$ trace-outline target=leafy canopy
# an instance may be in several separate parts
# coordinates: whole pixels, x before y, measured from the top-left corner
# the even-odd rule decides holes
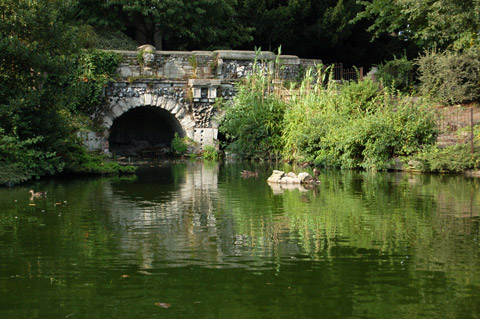
[[[384,33],[388,33],[408,41],[413,41],[423,48],[430,48],[434,47],[445,48],[449,47],[459,49],[479,44],[480,16],[480,2],[476,0],[431,0],[427,1],[409,0],[375,0],[367,1],[361,0],[357,2],[364,6],[364,10],[358,14],[354,21],[357,22],[362,19],[373,21],[368,29],[377,37]]]
[[[250,30],[237,23],[235,7],[237,0],[140,0],[136,1],[122,0],[102,0],[98,1],[84,0],[78,0],[77,7],[78,17],[87,23],[96,26],[107,26],[133,30],[138,35],[147,43],[162,49],[163,44],[171,44],[177,49],[207,49],[212,47],[219,48],[239,45],[250,39]]]

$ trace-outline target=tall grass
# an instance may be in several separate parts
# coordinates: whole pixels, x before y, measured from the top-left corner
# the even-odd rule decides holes
[[[418,151],[422,145],[434,143],[436,135],[434,119],[425,100],[401,94],[395,91],[381,90],[377,84],[368,79],[357,83],[338,84],[329,79],[327,86],[320,86],[320,81],[310,86],[311,80],[306,78],[298,95],[292,100],[285,114],[283,138],[285,142],[283,155],[288,159],[313,161],[317,166],[384,170],[391,164],[393,157],[410,155]]]
[[[242,84],[238,86],[238,92],[233,104],[226,108],[226,115],[221,128],[230,143],[227,149],[247,157],[260,157],[273,154],[280,155],[287,160],[313,162],[316,166],[381,170],[387,169],[396,156],[408,156],[418,151],[422,146],[434,143],[436,136],[434,119],[427,102],[423,99],[401,94],[395,90],[383,89],[369,79],[360,82],[338,83],[332,80],[330,70],[319,66],[315,73],[308,71],[304,79],[292,96],[290,100],[284,100],[277,94],[278,90],[273,90],[268,87],[272,77],[258,70]]]
[[[237,91],[232,104],[225,106],[225,114],[221,124],[220,130],[226,137],[228,143],[226,147],[227,150],[247,158],[279,157],[283,149],[282,130],[283,132],[283,119],[286,104],[274,94],[272,83],[275,77],[268,70],[268,64],[255,61],[253,71],[242,83],[237,86]]]

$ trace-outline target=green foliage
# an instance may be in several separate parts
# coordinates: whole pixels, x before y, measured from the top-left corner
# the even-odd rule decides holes
[[[137,49],[137,43],[122,32],[121,31],[108,28],[96,28],[95,31],[97,35],[98,40],[94,48],[106,50],[128,50],[132,51]]]
[[[253,158],[276,157],[281,153],[283,148],[282,133],[282,126],[285,109],[285,103],[270,92],[271,86],[271,79],[270,75],[265,75],[261,68],[257,68],[252,75],[247,78],[243,83],[237,86],[237,91],[232,104],[226,103],[224,105],[225,115],[222,120],[220,131],[225,134],[228,144],[226,148],[227,150],[247,158]]]
[[[176,153],[179,154],[184,154],[186,153],[188,148],[188,144],[185,138],[181,138],[177,132],[175,132],[174,137],[172,140],[171,145],[172,150]]]
[[[119,63],[121,56],[113,52],[95,50],[83,51],[75,56],[75,72],[74,74],[71,93],[77,95],[72,104],[72,109],[79,111],[85,114],[93,114],[97,109],[102,100],[102,93],[104,88],[112,81]]]
[[[218,152],[215,147],[208,145],[206,145],[202,153],[202,158],[205,160],[217,161],[219,158],[220,157]]]
[[[47,151],[39,146],[44,138],[42,136],[25,140],[20,140],[18,136],[10,135],[6,135],[2,129],[0,129],[0,184],[4,184],[8,182],[18,183],[33,178],[38,178],[42,176],[49,175],[62,171],[64,164],[63,160],[53,151]]]
[[[171,42],[175,43],[177,49],[224,48],[242,44],[251,39],[249,34],[251,30],[236,22],[235,0],[203,0],[195,1],[149,0],[139,1],[117,0],[78,0],[75,7],[81,20],[96,27],[101,26],[113,27],[123,31],[127,28],[134,30],[143,37],[142,42],[154,45],[159,49],[163,47],[161,42],[167,43]]]
[[[246,0],[238,2],[239,22],[253,29],[253,41],[249,42],[249,47],[259,46],[269,50],[282,46],[285,52],[303,57],[320,58],[329,62],[340,62],[365,65],[371,57],[367,52],[371,51],[370,35],[367,33],[363,24],[354,24],[350,22],[362,8],[355,0],[331,0],[327,1],[305,0],[282,1],[260,0]],[[383,52],[381,49],[375,52]],[[362,43],[360,47],[356,45]]]
[[[20,180],[52,174],[62,171],[64,164],[59,154],[65,150],[73,133],[68,112],[64,112],[64,101],[69,100],[68,80],[71,70],[72,61],[70,57],[78,48],[75,36],[75,28],[65,22],[64,12],[65,4],[60,1],[19,1],[8,0],[0,2],[0,51],[2,55],[0,62],[0,133],[1,165],[19,173]]]
[[[92,51],[80,52],[79,47],[87,43],[91,44],[93,40],[81,41],[76,36],[91,35],[91,29],[87,27],[82,29],[68,21],[69,2],[54,0],[50,1],[6,0],[0,3],[0,51],[2,55],[0,63],[0,164],[3,172],[1,176],[2,182],[19,182],[34,178],[60,173],[69,165],[77,160],[78,149],[85,151],[76,136],[78,125],[94,111],[94,107],[100,102],[103,86],[107,84],[115,70],[119,59],[115,54]]]
[[[452,104],[480,100],[480,51],[477,49],[471,49],[462,53],[447,51],[442,52],[432,51],[427,52],[417,60],[419,73],[420,73],[419,79],[421,83],[419,91],[423,94],[429,94],[440,102]]]
[[[376,74],[377,80],[381,80],[385,87],[392,88],[399,90],[403,92],[408,92],[411,88],[414,83],[414,76],[415,72],[414,67],[414,61],[408,60],[405,54],[398,59],[395,55],[393,60],[386,61],[378,65],[378,71]]]
[[[192,55],[188,60],[193,72],[194,77],[195,76],[197,72],[198,64],[198,63],[197,59],[195,55]]]
[[[354,0],[331,0],[327,1],[305,0],[276,1],[268,0],[199,0],[195,1],[179,0],[148,0],[138,1],[116,0],[74,0],[71,13],[80,23],[93,26],[96,30],[103,28],[125,32],[135,37],[138,44],[152,44],[159,50],[205,50],[228,49],[249,49],[260,46],[268,51],[283,45],[287,54],[293,54],[306,58],[320,58],[329,62],[342,62],[349,64],[368,66],[391,56],[392,52],[400,52],[411,43],[394,39],[371,43],[366,21],[355,23],[350,22],[363,7]]]
[[[80,42],[80,47],[87,49],[116,50],[125,50],[134,51],[138,46],[136,42],[125,34],[117,29],[114,29],[110,27],[97,27],[95,28],[87,24],[78,26],[77,35]]]
[[[353,82],[339,87],[331,82],[325,90],[317,86],[311,87],[307,81],[303,84],[299,96],[295,98],[285,114],[285,128],[284,133],[285,145],[284,156],[289,159],[311,161],[320,166],[380,170],[387,169],[393,157],[412,154],[423,145],[434,143],[436,134],[434,120],[424,101],[379,90],[374,83],[369,80],[358,83]]]
[[[131,174],[135,174],[136,167],[132,166],[123,166],[116,162],[112,161],[104,155],[100,155],[89,153],[83,148],[77,147],[70,154],[70,158],[67,162],[64,173],[88,175],[108,175]]]
[[[479,43],[478,32],[480,25],[478,14],[480,7],[480,3],[475,1],[434,0],[430,1],[404,0],[388,1],[382,0],[375,0],[371,1],[358,1],[364,6],[364,10],[357,15],[356,21],[367,19],[372,22],[369,30],[377,37],[385,33],[394,35],[404,40],[416,42],[421,48],[445,48],[449,47],[462,48],[468,48]]]
[[[346,85],[343,85],[337,88],[341,91],[341,95],[345,100],[344,105],[353,107],[353,111],[366,111],[373,107],[377,98],[379,94],[379,89],[378,84],[370,80],[364,80],[366,81],[355,82],[351,82]]]
[[[329,75],[328,71],[315,82],[309,70],[298,91],[289,102],[283,101],[270,90],[267,77],[258,71],[238,87],[238,92],[232,105],[226,107],[225,115],[219,130],[224,133],[228,142],[227,150],[245,157],[255,157],[260,158],[271,155],[281,155],[288,160],[314,162],[317,166],[381,170],[388,169],[394,156],[407,156],[417,152],[422,146],[434,143],[436,136],[434,117],[425,100],[382,89],[371,80],[341,84],[324,80]]]
[[[419,169],[426,172],[441,172],[439,173],[448,172],[459,173],[469,169],[477,169],[480,162],[480,156],[478,152],[473,153],[472,155],[470,145],[464,144],[456,144],[458,145],[448,146],[444,148],[440,148],[436,145],[433,145],[425,147],[411,158],[421,163]]]
[[[138,63],[138,64],[142,66],[144,63],[144,58],[143,56],[144,52],[143,50],[139,50],[136,54],[136,59]]]

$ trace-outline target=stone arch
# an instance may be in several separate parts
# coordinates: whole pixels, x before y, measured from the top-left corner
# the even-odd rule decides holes
[[[170,141],[173,137],[173,133],[177,132],[180,136],[193,138],[195,127],[195,121],[188,109],[188,105],[170,96],[165,96],[146,93],[128,97],[112,97],[109,102],[110,106],[110,111],[106,113],[103,119],[103,124],[107,129],[103,137],[108,141],[106,148],[110,151],[123,142],[127,142],[128,136],[122,136],[119,132],[122,128],[126,130],[125,134],[131,134],[130,138],[146,139],[141,142],[143,144],[147,143],[149,147],[153,146],[157,142],[156,146],[171,147],[161,136],[157,140],[151,136],[154,132],[154,121],[161,121],[163,128],[159,128],[157,133],[165,133],[165,129],[172,131],[169,137]],[[129,120],[133,121],[132,126],[128,123]],[[145,122],[142,124],[142,116]]]

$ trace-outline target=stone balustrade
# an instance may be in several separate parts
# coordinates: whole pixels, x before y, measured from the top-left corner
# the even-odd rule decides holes
[[[117,72],[120,78],[133,80],[141,78],[151,78],[175,80],[202,79],[220,79],[224,81],[237,81],[252,72],[254,63],[267,68],[272,72],[276,69],[280,78],[290,80],[296,79],[301,71],[321,62],[321,60],[302,59],[292,55],[282,55],[278,56],[269,51],[250,51],[228,50],[206,51],[156,51],[154,47],[149,45],[143,45],[136,51],[114,51],[124,56]]]

